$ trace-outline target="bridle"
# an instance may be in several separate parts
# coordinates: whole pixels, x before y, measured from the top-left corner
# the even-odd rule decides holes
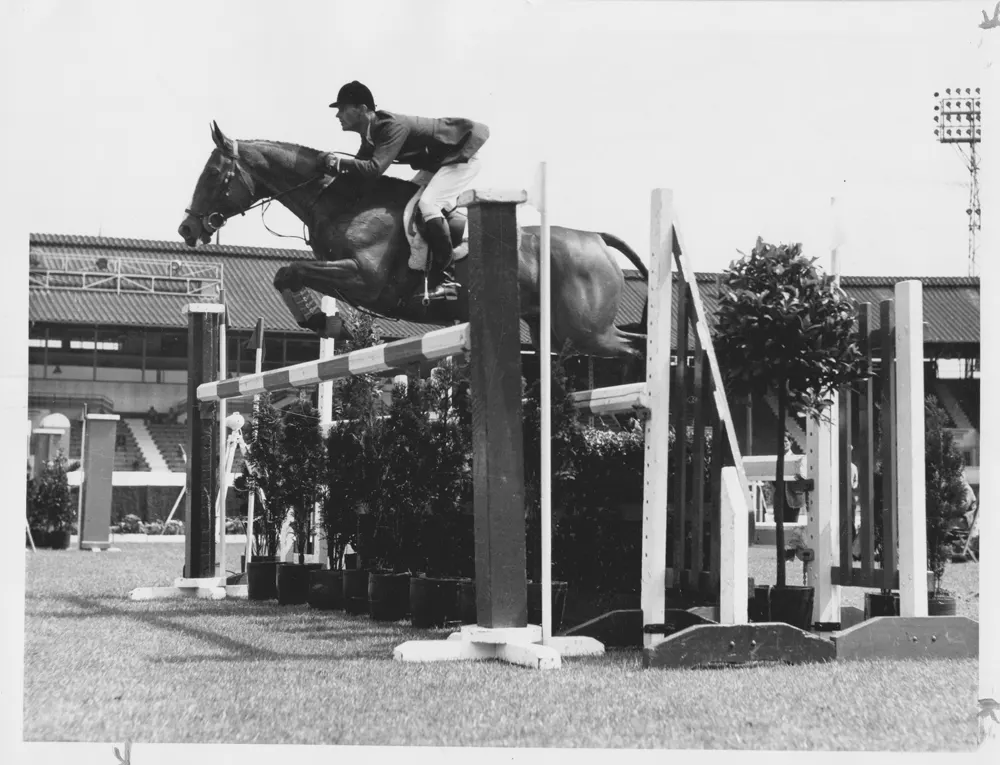
[[[322,178],[320,174],[282,192],[264,197],[244,210],[240,210],[227,214],[216,210],[204,213],[197,212],[191,209],[185,209],[186,213],[199,221],[203,228],[211,234],[223,227],[229,219],[238,215],[244,215],[249,211]],[[238,140],[230,139],[232,147],[231,152],[220,149],[222,156],[230,161],[223,180],[220,192],[216,194],[216,199],[226,199],[229,195],[231,183],[238,172],[241,181],[252,199],[255,191],[255,184],[253,178],[240,161]]]
[[[230,192],[230,184],[239,171],[241,180],[252,198],[255,186],[252,179],[239,162],[238,141],[232,140],[232,153],[222,151],[222,156],[230,161],[223,180],[220,192],[216,194],[216,199],[226,199]],[[252,207],[228,214],[216,211],[201,213],[191,209],[185,209],[186,213],[199,221],[204,229],[212,233],[223,227],[228,220],[238,214],[243,215]]]

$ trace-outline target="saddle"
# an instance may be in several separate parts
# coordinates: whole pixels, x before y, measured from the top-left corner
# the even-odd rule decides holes
[[[422,185],[407,204],[404,213],[404,226],[411,253],[408,263],[410,270],[425,271],[429,263],[429,246],[424,236],[425,224],[417,203],[424,189]],[[467,216],[461,208],[454,207],[444,212],[450,230],[455,263],[468,256],[468,248],[459,246],[468,240]]]

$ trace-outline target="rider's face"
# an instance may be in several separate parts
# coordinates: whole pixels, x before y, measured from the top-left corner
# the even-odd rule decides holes
[[[364,119],[365,107],[358,105],[346,105],[338,107],[337,118],[341,125],[343,130],[348,131],[360,132]]]

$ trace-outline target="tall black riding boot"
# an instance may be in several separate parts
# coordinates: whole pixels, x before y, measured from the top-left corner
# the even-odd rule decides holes
[[[431,261],[434,269],[440,273],[441,277],[434,288],[430,290],[428,297],[432,300],[442,299],[456,300],[458,286],[454,279],[453,262],[454,256],[448,224],[442,216],[425,221],[425,233],[431,252]]]

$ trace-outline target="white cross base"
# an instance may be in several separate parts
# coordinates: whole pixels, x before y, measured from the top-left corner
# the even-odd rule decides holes
[[[542,631],[539,625],[531,625],[521,628],[487,628],[476,625],[464,625],[460,632],[454,633],[446,640],[428,641],[408,641],[396,647],[393,654],[394,660],[408,662],[424,662],[478,660],[494,659],[535,669],[560,669],[562,656],[582,656],[603,655],[604,645],[593,638],[583,637],[552,637],[547,644],[542,644]]]

